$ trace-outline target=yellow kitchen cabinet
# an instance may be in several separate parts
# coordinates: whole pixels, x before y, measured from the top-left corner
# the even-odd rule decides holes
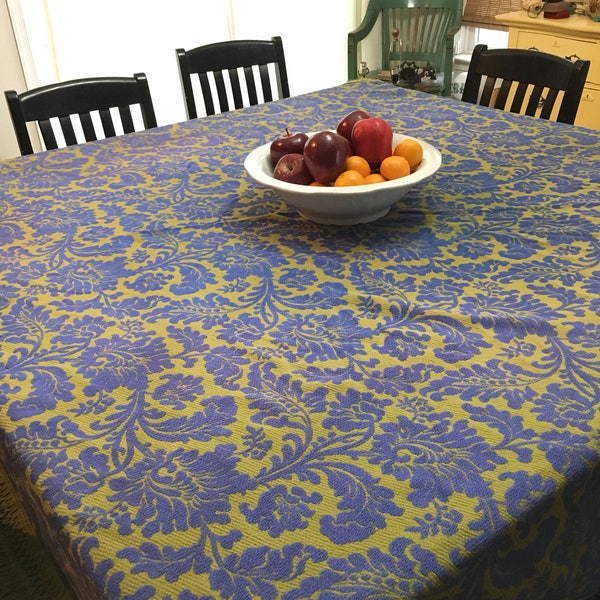
[[[578,58],[592,61],[581,100],[575,124],[593,129],[600,130],[600,23],[596,23],[589,16],[573,15],[564,19],[554,19],[544,18],[542,13],[532,19],[526,11],[519,11],[495,16],[498,21],[509,28],[508,48],[535,49],[574,60]]]

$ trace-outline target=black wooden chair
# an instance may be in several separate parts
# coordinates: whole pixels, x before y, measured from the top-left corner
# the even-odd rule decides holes
[[[33,147],[27,126],[27,122],[37,122],[47,151],[58,148],[57,135],[60,129],[66,146],[100,139],[92,114],[97,111],[104,138],[117,136],[118,125],[122,128],[122,133],[130,133],[136,130],[131,109],[132,105],[139,105],[145,130],[157,126],[152,100],[146,76],[142,72],[130,77],[86,78],[56,83],[37,88],[18,94],[13,90],[4,92],[5,94],[19,146],[22,155],[33,154]],[[74,127],[74,123],[80,127],[79,135]],[[117,111],[120,119],[116,118]]]
[[[277,36],[267,40],[235,40],[215,43],[202,46],[189,50],[177,49],[176,53],[186,109],[188,119],[197,118],[198,111],[192,83],[192,75],[197,74],[206,116],[213,114],[273,100],[273,83],[276,83],[278,98],[286,98],[290,96],[284,52],[281,38]],[[243,70],[243,76],[247,93],[247,101],[244,97],[239,68]],[[262,99],[258,95],[258,89],[254,67],[258,70]],[[227,92],[227,79],[231,88],[233,99],[232,107]],[[269,71],[269,64],[274,64],[275,82]],[[211,79],[216,91],[216,99],[211,89]],[[214,105],[218,99],[218,110]]]
[[[590,60],[571,60],[536,50],[514,49],[487,49],[487,45],[479,44],[474,49],[463,91],[462,100],[468,102],[524,114],[571,124],[574,123],[590,65]],[[561,100],[559,95],[560,91],[564,92]]]

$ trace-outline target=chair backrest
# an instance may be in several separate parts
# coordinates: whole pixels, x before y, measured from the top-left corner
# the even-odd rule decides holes
[[[103,137],[114,137],[117,133],[118,123],[125,134],[136,131],[131,106],[140,105],[144,128],[148,129],[157,126],[153,105],[146,76],[142,72],[130,77],[87,78],[60,82],[37,88],[18,94],[14,91],[6,91],[5,94],[19,146],[22,155],[33,154],[33,148],[27,127],[27,122],[37,122],[41,133],[46,150],[56,149],[60,146],[56,136],[60,128],[66,146],[100,139],[98,128],[103,130]],[[93,113],[97,113],[98,118],[93,118]],[[117,111],[120,119],[116,119]]]
[[[264,102],[268,102],[274,99],[272,83],[276,84],[278,98],[286,98],[290,96],[282,38],[276,35],[269,40],[232,40],[205,45],[189,50],[177,49],[176,53],[187,115],[188,119],[197,118],[198,112],[192,82],[192,74],[198,75],[199,89],[203,100],[206,115],[210,115]],[[246,101],[240,78],[241,69],[248,97]],[[226,92],[229,84],[233,98],[233,107]],[[275,79],[274,83],[268,65],[273,65]],[[254,70],[258,71],[260,82],[258,89]],[[216,99],[211,91],[211,80],[216,92]],[[260,88],[262,98],[257,94]],[[214,108],[217,99],[218,107]]]
[[[381,43],[382,69],[388,69],[388,56],[393,28],[399,29],[399,37],[402,42],[402,61],[421,63],[430,62],[438,73],[443,72],[442,94],[450,96],[454,50],[454,38],[461,25],[463,0],[370,0],[362,21],[358,28],[348,34],[348,79],[356,79],[358,75],[358,43],[367,37],[380,18],[381,25]]]
[[[591,61],[577,60],[573,62],[565,58],[536,50],[514,49],[487,49],[487,45],[479,44],[474,49],[463,91],[462,100],[513,112],[548,119],[552,118],[553,112],[558,106],[557,121],[572,124],[574,123]],[[561,100],[558,92],[564,92]]]

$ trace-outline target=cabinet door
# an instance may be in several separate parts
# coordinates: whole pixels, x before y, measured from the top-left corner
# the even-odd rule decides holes
[[[524,49],[534,49],[574,60],[578,58],[591,61],[587,82],[600,85],[600,60],[596,57],[600,56],[600,44],[593,41],[589,41],[578,39],[569,39],[569,38],[535,32],[523,31],[519,31],[517,38],[517,47]]]
[[[596,87],[586,87],[583,92],[579,107],[575,124],[592,129],[600,130],[600,88]]]

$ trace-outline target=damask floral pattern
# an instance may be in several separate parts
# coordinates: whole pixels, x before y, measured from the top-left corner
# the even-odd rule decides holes
[[[213,599],[362,600],[388,598],[473,599],[580,598],[600,589],[600,517],[596,500],[600,491],[600,174],[600,137],[597,132],[512,115],[399,89],[376,81],[361,81],[240,111],[0,163],[0,447],[6,473],[22,494],[45,542],[64,564],[67,577],[80,598],[203,600]],[[346,229],[307,223],[243,172],[245,154],[287,128],[310,131],[333,127],[355,107],[388,119],[396,131],[422,137],[440,149],[444,163],[434,177],[414,190],[379,221]]]

